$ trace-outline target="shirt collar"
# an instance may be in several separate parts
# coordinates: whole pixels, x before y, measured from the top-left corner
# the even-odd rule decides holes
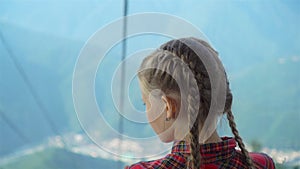
[[[235,151],[236,143],[234,138],[228,137],[222,137],[223,141],[215,143],[209,143],[201,145],[200,144],[201,159],[203,163],[210,163],[215,161],[222,160],[229,158],[234,155]],[[189,156],[190,152],[190,145],[186,143],[187,142],[180,140],[182,141],[175,141],[172,148],[172,153],[178,154],[178,153],[182,154],[186,156]]]

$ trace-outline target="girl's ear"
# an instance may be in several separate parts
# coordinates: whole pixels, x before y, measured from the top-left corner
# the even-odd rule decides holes
[[[176,115],[176,104],[175,106],[176,102],[173,99],[164,95],[161,98],[162,100],[165,104],[166,114],[166,118],[171,119],[175,119]]]

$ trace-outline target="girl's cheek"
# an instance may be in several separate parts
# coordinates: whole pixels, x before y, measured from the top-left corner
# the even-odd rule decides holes
[[[146,108],[146,112],[148,120],[150,123],[155,121],[160,118],[160,117],[163,113],[163,108],[162,110],[161,105],[153,104],[152,104],[153,105],[152,107],[148,107]]]
[[[155,120],[155,114],[154,116],[155,113],[149,109],[146,110],[146,111],[148,122],[151,123]]]
[[[148,121],[152,128],[155,132],[156,134],[160,134],[161,132],[160,121],[161,120],[157,118],[155,114],[155,112],[149,112],[148,110],[147,115]]]

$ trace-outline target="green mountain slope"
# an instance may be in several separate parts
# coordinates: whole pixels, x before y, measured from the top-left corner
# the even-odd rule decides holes
[[[0,166],[4,169],[97,169],[95,168],[100,169],[104,168],[107,169],[113,168],[117,168],[118,165],[117,162],[110,160],[106,160],[99,158],[94,158],[83,155],[73,153],[63,149],[53,148],[49,148],[44,151],[21,157],[17,160],[4,166]]]

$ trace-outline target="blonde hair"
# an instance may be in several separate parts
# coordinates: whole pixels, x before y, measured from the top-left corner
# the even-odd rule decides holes
[[[188,135],[191,141],[190,146],[191,151],[190,160],[187,164],[187,168],[192,168],[196,169],[200,168],[201,160],[199,137],[199,123],[203,124],[208,115],[210,107],[212,94],[211,91],[211,83],[210,78],[204,64],[194,51],[182,41],[196,41],[198,45],[203,47],[211,53],[213,57],[218,57],[218,53],[206,42],[202,40],[194,38],[183,38],[172,40],[164,44],[157,50],[153,53],[145,58],[141,64],[138,76],[144,91],[149,93],[153,90],[158,89],[162,90],[167,95],[173,93],[179,96],[178,98],[182,97],[180,91],[179,87],[174,77],[180,76],[187,83],[187,87],[184,93],[187,99],[185,99],[187,106],[187,115],[189,118],[189,125],[191,125]],[[233,134],[245,158],[246,163],[249,168],[253,167],[252,161],[238,132],[231,109],[232,101],[232,94],[229,87],[229,82],[226,76],[226,97],[225,106],[223,113],[226,113],[229,124]],[[192,79],[196,79],[197,87],[195,88],[190,84]],[[200,105],[199,109],[195,108],[194,103],[200,100]],[[142,70],[144,67],[149,67],[150,64],[152,68]],[[188,73],[186,69],[189,69],[192,73],[192,75]],[[200,97],[199,99],[195,93],[200,93]],[[177,62],[178,58],[182,62]],[[161,69],[156,69],[155,67],[159,67]],[[171,74],[167,72],[173,72]],[[190,114],[196,114],[193,116]],[[226,72],[224,70],[225,76]]]

